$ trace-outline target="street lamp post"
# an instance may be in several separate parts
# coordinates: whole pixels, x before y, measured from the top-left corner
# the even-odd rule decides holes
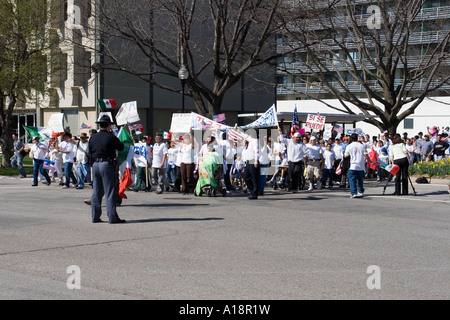
[[[182,65],[178,73],[178,76],[181,82],[182,88],[182,113],[186,112],[185,111],[185,88],[186,80],[187,80],[189,76],[189,72],[188,71],[184,65]]]

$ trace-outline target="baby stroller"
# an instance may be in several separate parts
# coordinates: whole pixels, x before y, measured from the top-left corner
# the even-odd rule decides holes
[[[226,189],[222,183],[223,169],[223,159],[218,153],[213,150],[209,154],[204,155],[199,165],[198,174],[198,179],[196,187],[194,193],[195,196],[201,196],[204,194],[210,197],[215,196],[219,194],[226,195]]]

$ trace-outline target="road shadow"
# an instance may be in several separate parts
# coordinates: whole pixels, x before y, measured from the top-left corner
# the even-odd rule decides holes
[[[210,217],[208,218],[159,218],[145,219],[131,220],[127,220],[127,224],[143,223],[162,222],[179,222],[184,221],[182,222],[197,221],[209,221],[220,220],[224,220],[224,218],[218,218]]]
[[[210,206],[210,204],[199,204],[191,203],[187,204],[181,203],[161,203],[155,204],[149,203],[151,204],[125,204],[127,205],[122,204],[121,207],[144,207],[159,208],[178,207],[187,207],[206,206]]]

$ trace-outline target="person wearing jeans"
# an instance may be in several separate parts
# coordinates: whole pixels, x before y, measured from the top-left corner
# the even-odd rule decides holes
[[[44,143],[40,143],[40,137],[36,136],[33,139],[33,146],[31,147],[30,156],[33,160],[33,187],[38,186],[38,177],[39,171],[43,175],[47,182],[47,185],[50,186],[51,180],[47,172],[43,167],[44,163],[43,158],[44,160],[48,151],[47,147]]]
[[[152,174],[152,178],[157,184],[157,189],[155,192],[157,195],[163,193],[164,189],[164,184],[166,183],[168,184],[165,178],[167,158],[167,154],[168,152],[167,147],[163,140],[162,134],[157,134],[155,138],[155,142],[156,142],[153,146]]]
[[[21,178],[26,178],[26,172],[23,166],[24,152],[25,145],[19,140],[17,134],[12,134],[13,141],[14,145],[14,155],[11,162],[12,167],[19,170],[20,174],[21,174]]]
[[[76,149],[77,149],[71,140],[73,136],[69,133],[65,133],[62,137],[62,142],[60,143],[58,151],[63,154],[63,160],[65,176],[65,186],[62,188],[70,188],[70,181],[72,178],[72,183],[77,186],[77,180],[73,172],[74,159],[76,155]]]
[[[88,183],[92,185],[91,176],[91,172],[89,163],[88,158],[88,137],[86,133],[82,133],[80,136],[80,140],[78,143],[76,157],[77,161],[76,166],[76,171],[78,179],[78,184],[77,189],[84,189],[84,180],[86,179]]]
[[[358,134],[351,134],[351,144],[348,145],[345,150],[344,157],[350,158],[350,166],[348,172],[348,177],[350,186],[351,194],[351,198],[363,197],[364,193],[363,180],[364,177],[365,161],[374,164],[369,158],[366,148],[364,145],[358,142]]]

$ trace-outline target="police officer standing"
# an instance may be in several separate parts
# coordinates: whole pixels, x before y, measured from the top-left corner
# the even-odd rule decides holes
[[[91,200],[92,223],[102,222],[101,218],[101,205],[103,196],[105,196],[107,214],[110,224],[121,223],[127,222],[119,217],[116,211],[116,194],[115,190],[116,184],[115,164],[116,158],[116,152],[124,149],[123,143],[114,135],[111,127],[112,121],[108,115],[103,115],[97,123],[100,127],[99,132],[92,136],[89,141],[89,153],[92,166],[93,186],[93,192]]]

